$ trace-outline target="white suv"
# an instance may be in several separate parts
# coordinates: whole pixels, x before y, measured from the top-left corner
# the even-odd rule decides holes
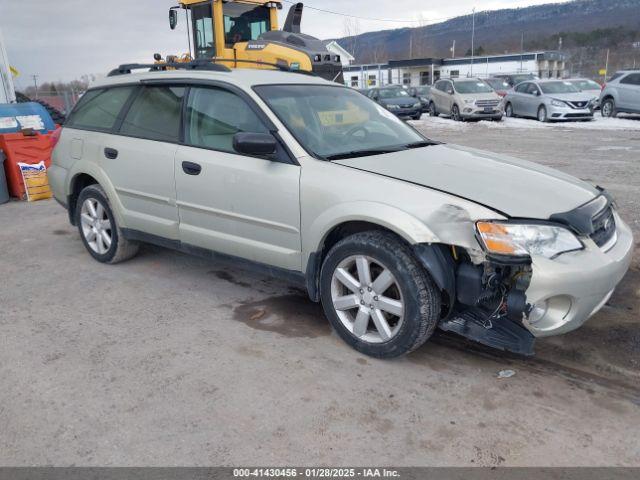
[[[378,357],[395,357],[418,347],[439,327],[501,349],[532,354],[534,337],[562,333],[576,328],[603,306],[629,266],[633,243],[631,233],[605,192],[573,177],[529,162],[430,141],[382,107],[356,91],[308,75],[259,70],[181,70],[130,74],[130,66],[94,85],[81,99],[62,130],[49,174],[56,199],[65,206],[89,253],[99,262],[116,263],[135,255],[140,242],[155,243],[223,261],[233,260],[305,285],[312,301],[321,301],[327,317],[341,337],[359,351]]]

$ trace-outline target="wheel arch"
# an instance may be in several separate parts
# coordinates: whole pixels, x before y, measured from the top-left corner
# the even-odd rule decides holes
[[[106,175],[100,168],[89,162],[78,162],[68,174],[69,181],[67,183],[67,200],[69,219],[72,225],[75,225],[75,210],[78,196],[83,189],[92,184],[97,184],[103,188],[112,207],[112,212],[119,225],[124,226],[123,219],[121,213],[122,206],[119,201],[114,186]]]

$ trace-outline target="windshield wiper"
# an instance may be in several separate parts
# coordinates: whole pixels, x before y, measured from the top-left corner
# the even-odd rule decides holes
[[[336,160],[376,155],[396,152],[400,151],[404,149],[403,147],[399,148],[389,148],[371,149],[357,150],[330,155],[325,157],[326,160]]]
[[[426,141],[420,141],[407,144],[404,147],[407,149],[421,148],[424,147],[438,145],[439,143],[434,141],[428,140],[424,140]]]

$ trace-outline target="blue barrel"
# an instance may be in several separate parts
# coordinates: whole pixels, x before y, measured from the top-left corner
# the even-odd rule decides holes
[[[28,103],[0,104],[0,135],[10,133],[17,133],[25,129],[32,129],[44,134],[51,131],[55,130],[55,125],[51,117],[45,108],[41,105],[34,102]]]

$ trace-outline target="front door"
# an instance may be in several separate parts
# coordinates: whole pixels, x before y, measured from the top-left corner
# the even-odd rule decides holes
[[[180,239],[183,243],[299,272],[301,265],[300,210],[299,195],[300,166],[275,160],[238,154],[233,147],[233,137],[237,132],[269,133],[269,129],[244,99],[232,92],[222,88],[192,87],[187,102],[185,125],[185,145],[178,148],[175,165],[177,199],[180,221]]]

